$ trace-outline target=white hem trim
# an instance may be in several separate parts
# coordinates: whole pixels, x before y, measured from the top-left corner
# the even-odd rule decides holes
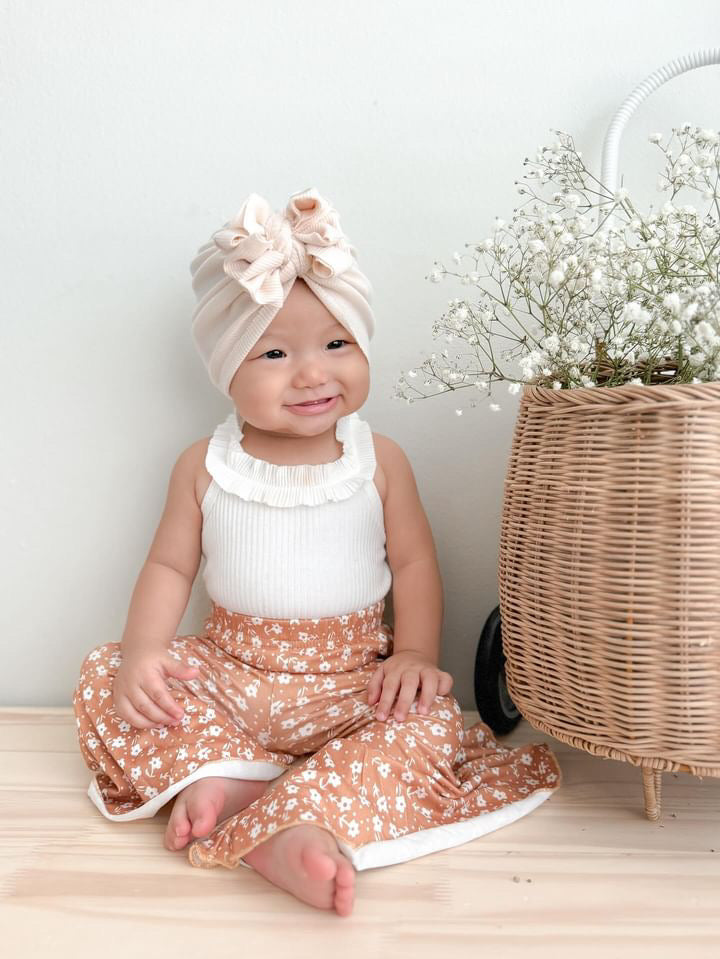
[[[433,827],[391,840],[375,841],[354,850],[336,837],[340,850],[350,860],[357,871],[385,866],[418,858],[439,851],[463,844],[510,824],[535,809],[554,793],[555,789],[543,789],[528,797],[496,810],[462,822]]]
[[[288,766],[262,761],[236,760],[221,760],[207,763],[188,776],[169,787],[140,806],[125,813],[111,814],[107,810],[96,780],[91,781],[87,794],[106,819],[114,821],[128,821],[153,817],[158,810],[183,789],[192,782],[212,776],[224,776],[228,778],[258,781],[271,781],[287,770]]]

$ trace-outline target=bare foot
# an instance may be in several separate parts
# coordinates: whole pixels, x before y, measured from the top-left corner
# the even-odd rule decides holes
[[[243,857],[246,862],[272,883],[284,889],[302,901],[319,908],[335,910],[339,916],[349,916],[352,911],[354,896],[355,870],[350,862],[340,851],[332,834],[326,830],[312,825],[299,825],[283,830],[261,844]]]
[[[263,781],[250,781],[230,779],[225,777],[206,777],[190,784],[176,796],[165,835],[165,847],[173,851],[183,849],[192,838],[206,837],[215,827],[220,822],[249,805],[263,794],[268,783]]]

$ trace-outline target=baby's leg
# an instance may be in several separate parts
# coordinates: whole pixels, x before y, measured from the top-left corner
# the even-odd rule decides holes
[[[335,910],[339,916],[350,916],[354,899],[355,871],[351,863],[340,851],[333,835],[327,830],[311,825],[298,825],[278,832],[245,855],[245,861],[273,884],[289,892],[302,901],[319,908]]]
[[[103,815],[112,820],[148,818],[173,799],[172,830],[179,826],[186,839],[178,844],[166,842],[168,848],[182,848],[193,837],[210,833],[216,823],[244,808],[260,796],[268,783],[292,762],[293,756],[267,750],[261,745],[268,708],[262,674],[233,662],[199,637],[179,637],[171,642],[170,652],[186,664],[198,667],[201,675],[194,681],[172,681],[171,693],[186,715],[177,725],[141,729],[120,718],[114,709],[112,693],[114,678],[121,662],[120,644],[111,643],[93,650],[85,659],[73,699],[81,752],[94,777],[88,794]]]

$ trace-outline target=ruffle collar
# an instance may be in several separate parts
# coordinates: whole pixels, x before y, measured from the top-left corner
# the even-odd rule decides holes
[[[372,434],[368,423],[360,418],[357,412],[339,418],[336,424],[336,439],[343,444],[343,454],[338,460],[323,464],[278,465],[251,456],[242,447],[243,431],[234,410],[215,430],[209,444],[205,464],[208,471],[215,481],[224,491],[237,495],[246,500],[282,507],[301,505],[313,505],[350,498],[368,480],[372,480],[377,468]]]

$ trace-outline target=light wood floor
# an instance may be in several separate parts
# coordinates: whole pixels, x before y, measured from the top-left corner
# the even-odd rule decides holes
[[[161,843],[171,803],[150,820],[114,824],[104,819],[86,795],[89,773],[78,751],[71,709],[4,709],[0,709],[0,955],[5,959],[84,957],[101,959],[157,957],[305,957],[469,957],[487,959],[521,956],[544,957],[720,957],[720,780],[668,773],[663,775],[663,815],[658,825],[644,818],[640,770],[626,764],[594,757],[563,745],[523,723],[501,743],[551,742],[563,769],[564,783],[554,796],[527,817],[474,842],[404,864],[358,873],[355,913],[346,920],[299,903],[252,871],[191,868],[184,853],[171,854]],[[467,726],[477,717],[467,713]]]

